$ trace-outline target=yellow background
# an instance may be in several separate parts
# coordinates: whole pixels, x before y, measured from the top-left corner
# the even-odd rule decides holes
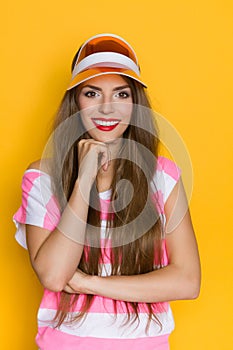
[[[24,170],[30,162],[40,157],[47,138],[52,119],[70,78],[70,64],[75,51],[84,40],[97,33],[112,32],[121,35],[132,44],[138,55],[144,79],[147,83],[154,108],[172,123],[182,136],[191,157],[194,174],[193,192],[190,207],[199,245],[203,274],[202,287],[199,299],[192,301],[179,301],[172,303],[177,328],[171,337],[171,350],[228,350],[232,349],[232,298],[233,294],[232,271],[232,246],[233,242],[232,221],[232,112],[233,52],[232,48],[233,20],[233,6],[231,0],[205,1],[201,0],[151,1],[147,0],[89,1],[80,0],[60,1],[44,1],[21,0],[4,2],[1,7],[1,125],[1,226],[1,245],[0,348],[6,350],[23,350],[36,349],[34,338],[36,331],[36,314],[42,290],[31,269],[26,251],[16,244],[14,237],[15,229],[11,219],[21,202],[21,178]]]

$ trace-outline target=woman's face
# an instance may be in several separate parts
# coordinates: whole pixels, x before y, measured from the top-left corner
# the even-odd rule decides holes
[[[93,139],[103,142],[112,142],[121,137],[128,126],[130,121],[133,107],[132,93],[130,87],[122,77],[123,76],[113,74],[112,74],[95,77],[83,83],[80,87],[77,99],[81,113],[81,119],[85,128]]]

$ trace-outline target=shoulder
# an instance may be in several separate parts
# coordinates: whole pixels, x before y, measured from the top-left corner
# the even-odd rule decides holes
[[[52,192],[51,181],[51,171],[49,171],[49,160],[47,159],[41,159],[31,162],[24,172],[22,179],[22,188],[25,193],[29,193],[36,196],[38,192],[41,196],[41,191],[43,191],[43,195],[50,196],[51,192]]]
[[[26,170],[38,170],[48,174],[49,175],[51,174],[50,167],[50,159],[48,158],[46,159],[39,159],[29,164]]]

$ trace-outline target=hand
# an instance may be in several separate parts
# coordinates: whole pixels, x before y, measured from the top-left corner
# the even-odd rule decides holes
[[[89,293],[86,287],[86,281],[92,278],[92,276],[86,274],[79,269],[77,269],[70,281],[69,281],[64,289],[67,293],[87,294]]]
[[[92,139],[82,139],[78,144],[78,148],[79,170],[79,179],[84,179],[86,183],[92,185],[96,177],[100,167],[105,171],[108,169],[110,161],[110,156],[109,145],[102,142],[96,141]]]

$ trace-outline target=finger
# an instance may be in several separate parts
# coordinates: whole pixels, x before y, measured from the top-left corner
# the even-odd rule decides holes
[[[84,139],[80,140],[78,144],[78,148],[79,152],[85,149],[89,149],[93,146],[95,145],[100,146],[98,145],[103,146],[105,146],[105,143],[93,140],[94,139]]]
[[[109,165],[110,161],[110,154],[109,145],[103,142],[98,141],[91,139],[80,140],[79,153],[79,157],[81,161],[89,151],[94,151],[98,155],[99,161],[100,166],[106,171]]]
[[[67,292],[67,293],[71,294],[75,293],[74,289],[72,288],[67,284],[64,288],[63,291]]]
[[[102,169],[105,171],[107,171],[108,168],[110,164],[110,153],[109,146],[107,145],[105,145],[105,148],[102,155],[101,162]]]
[[[96,147],[103,146],[105,146],[105,144],[101,142],[96,141],[92,139],[81,139],[78,145],[78,155],[81,160],[88,152]]]
[[[107,165],[107,169],[109,167],[111,160],[111,153],[109,145],[107,145],[108,160]]]
[[[103,142],[92,139],[83,139],[79,141],[79,144],[83,145],[84,144],[93,144],[106,146],[104,145],[107,145]]]

